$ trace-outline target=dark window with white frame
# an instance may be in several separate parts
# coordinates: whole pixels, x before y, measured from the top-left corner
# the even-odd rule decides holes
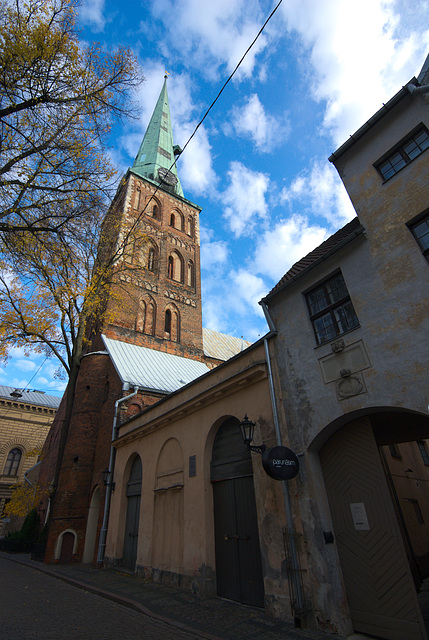
[[[409,223],[409,227],[413,235],[421,249],[424,256],[429,262],[429,213],[425,213],[427,214],[416,221],[412,223]]]
[[[396,445],[398,444],[389,444],[388,446],[391,456],[397,458],[401,458],[402,456],[398,446]]]
[[[374,164],[375,168],[379,171],[384,180],[388,180],[418,156],[429,147],[429,130],[422,124],[415,132],[394,148],[390,152],[379,161]]]
[[[359,322],[352,303],[342,274],[338,272],[324,281],[316,287],[306,293],[306,299],[317,342],[318,344],[322,344],[359,326]]]
[[[421,441],[417,441],[417,445],[421,454],[424,464],[429,466],[429,455],[425,440],[424,442],[422,439]]]
[[[4,475],[9,476],[17,476],[18,470],[22,455],[22,451],[18,448],[14,448],[9,452],[4,469]]]

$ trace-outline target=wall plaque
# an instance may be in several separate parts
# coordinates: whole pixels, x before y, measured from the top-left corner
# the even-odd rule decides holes
[[[364,503],[350,503],[350,507],[352,515],[355,530],[359,531],[361,530],[366,531],[370,530],[368,519]]]

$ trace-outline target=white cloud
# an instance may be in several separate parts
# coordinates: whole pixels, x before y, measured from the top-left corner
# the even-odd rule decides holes
[[[216,2],[203,2],[199,0],[187,0],[187,2],[177,2],[173,0],[157,0],[152,9],[152,13],[161,20],[167,33],[170,51],[174,47],[175,54],[185,59],[188,66],[192,65],[204,71],[207,77],[213,79],[217,77],[219,65],[226,64],[228,74],[233,70],[258,32],[265,16],[260,10],[258,2],[249,2],[245,0],[216,0]],[[267,37],[262,35],[243,62],[237,74],[238,77],[250,77],[254,70],[256,56],[267,45]],[[176,34],[186,34],[186,37],[180,37]]]
[[[267,292],[266,283],[259,277],[244,269],[239,269],[239,270],[230,274],[231,283],[233,287],[233,295],[237,305],[241,305],[242,301],[258,315],[263,316],[263,312],[258,302]]]
[[[229,253],[227,243],[223,241],[216,241],[212,242],[203,242],[201,245],[201,270],[211,270],[215,265],[218,269],[220,265],[224,265],[227,261]]]
[[[213,190],[217,182],[217,177],[212,166],[211,146],[209,142],[207,132],[203,126],[201,126],[180,157],[177,165],[180,178],[184,190],[191,190],[194,195],[207,195],[207,191]],[[197,123],[195,122],[182,123],[181,132],[185,141],[190,137]]]
[[[272,230],[266,231],[256,247],[255,258],[252,264],[253,271],[269,277],[276,282],[286,273],[291,266],[323,242],[330,235],[323,227],[309,223],[308,219],[299,215],[294,215],[288,219],[279,221]],[[267,293],[266,289],[261,297]]]
[[[79,8],[79,15],[80,21],[84,24],[89,24],[95,31],[103,31],[106,21],[103,14],[104,10],[105,0],[84,0]]]
[[[37,367],[36,363],[28,358],[26,359],[20,359],[15,361],[15,366],[19,369],[23,371],[34,371]]]
[[[237,135],[253,140],[258,151],[265,152],[271,152],[275,147],[284,143],[290,132],[290,125],[285,118],[281,121],[266,112],[257,94],[252,94],[247,98],[243,107],[235,106],[232,111],[231,124]]]
[[[266,196],[269,185],[269,180],[268,176],[260,172],[256,172],[249,169],[239,162],[232,162],[228,171],[229,185],[221,197],[222,201],[225,206],[224,216],[228,222],[230,228],[236,237],[244,235],[251,235],[254,228],[259,218],[263,219],[267,217],[267,207]]]
[[[414,12],[410,3],[402,3],[391,0],[362,0],[358,3],[341,0],[290,0],[282,4],[281,9],[289,30],[296,30],[310,54],[312,70],[303,67],[310,81],[313,98],[327,101],[324,125],[330,132],[336,144],[340,144],[360,126],[396,92],[400,86],[416,73],[416,61],[423,63],[429,44],[429,32],[426,19],[429,8],[418,5],[420,10]]]
[[[294,207],[325,219],[334,230],[336,230],[354,217],[356,213],[346,191],[333,166],[326,162],[315,161],[310,169],[304,172],[295,179],[288,188],[284,188],[281,193],[281,199],[285,202]]]

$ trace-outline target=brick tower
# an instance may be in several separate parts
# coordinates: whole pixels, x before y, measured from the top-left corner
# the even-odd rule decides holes
[[[121,242],[132,230],[125,259],[128,263],[119,278],[119,286],[128,295],[119,297],[121,304],[117,304],[118,296],[110,297],[103,333],[108,337],[194,359],[203,359],[201,303],[199,216],[200,208],[185,199],[177,172],[175,160],[181,149],[173,144],[172,131],[166,81],[165,77],[163,87],[133,166],[127,173],[113,203],[107,221],[121,222],[117,232]]]
[[[166,82],[166,77],[160,95],[135,161],[123,179],[105,220],[100,249],[101,257],[123,245],[127,248],[118,261],[119,266],[107,300],[107,312],[95,318],[91,331],[92,337],[81,360],[75,390],[67,390],[45,444],[40,474],[41,484],[52,485],[59,458],[60,473],[54,500],[40,505],[41,522],[45,522],[50,513],[45,562],[93,562],[102,551],[102,543],[110,489],[105,487],[102,476],[106,468],[114,475],[113,441],[115,425],[208,371],[208,366],[219,362],[213,352],[204,357],[201,306],[199,227],[199,208],[184,197],[175,162],[181,149],[174,147]],[[73,400],[72,416],[64,430],[66,400],[72,396]],[[67,433],[63,454],[60,442],[62,433]]]

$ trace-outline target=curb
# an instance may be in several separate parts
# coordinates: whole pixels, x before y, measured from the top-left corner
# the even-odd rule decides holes
[[[155,613],[143,605],[131,599],[112,592],[101,589],[97,587],[45,568],[43,565],[39,566],[30,562],[12,557],[4,552],[0,552],[0,558],[2,558],[28,567],[69,584],[82,590],[89,592],[126,607],[134,610],[155,620],[176,628],[191,635],[197,636],[209,640],[225,640],[224,638],[199,630],[162,615]]]

